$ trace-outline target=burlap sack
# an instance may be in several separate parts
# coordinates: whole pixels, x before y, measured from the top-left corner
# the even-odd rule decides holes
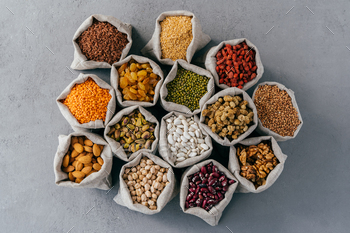
[[[191,16],[193,17],[191,21],[192,25],[192,30],[193,38],[190,44],[187,49],[186,59],[188,63],[191,63],[192,58],[195,52],[203,48],[209,43],[211,39],[209,35],[203,33],[199,20],[194,14],[188,11],[180,10],[175,11],[170,11],[161,13],[156,20],[155,29],[154,33],[151,39],[141,51],[143,55],[151,57],[158,60],[161,64],[168,65],[173,65],[174,61],[168,58],[166,59],[161,58],[160,35],[161,29],[160,22],[164,20],[168,16]]]
[[[96,188],[104,190],[109,190],[112,186],[112,181],[111,172],[113,161],[113,157],[112,152],[109,146],[105,140],[101,137],[99,135],[87,132],[80,131],[78,132],[74,132],[68,135],[69,136],[61,135],[58,137],[59,143],[54,159],[54,163],[55,183],[59,186],[69,187],[74,188]],[[104,145],[104,148],[100,155],[104,162],[100,171],[93,173],[87,177],[83,179],[82,183],[77,183],[70,181],[67,173],[61,171],[62,161],[68,150],[70,146],[72,136],[85,136],[93,142],[99,145]]]
[[[128,163],[124,165],[121,169],[119,177],[120,189],[119,187],[118,193],[113,200],[118,204],[126,207],[132,210],[140,212],[144,214],[151,215],[158,213],[164,208],[166,204],[170,201],[177,195],[178,191],[178,187],[176,183],[176,179],[173,171],[171,166],[157,156],[146,152],[140,152],[135,159]],[[126,168],[131,168],[137,166],[140,162],[143,157],[147,157],[152,160],[155,164],[168,169],[167,178],[170,183],[164,188],[157,200],[157,210],[152,210],[147,207],[137,203],[133,204],[130,192],[127,185],[123,179],[123,175]]]
[[[287,158],[287,155],[283,154],[280,148],[275,139],[271,136],[263,136],[259,137],[255,137],[246,139],[239,143],[246,146],[254,145],[258,145],[262,141],[271,141],[272,150],[279,161],[279,163],[268,175],[266,179],[266,184],[261,186],[256,189],[253,183],[240,175],[240,170],[239,160],[236,154],[236,147],[231,145],[230,149],[229,158],[228,169],[232,172],[239,182],[236,192],[241,193],[248,193],[250,192],[255,193],[259,193],[269,188],[275,182],[282,172],[284,167],[284,164]]]
[[[215,86],[213,78],[210,72],[197,66],[188,63],[183,60],[176,60],[176,61],[169,73],[165,79],[162,86],[160,90],[160,98],[162,107],[166,110],[170,112],[175,111],[191,115],[197,114],[201,112],[202,107],[206,101],[210,98],[215,91]],[[200,109],[197,109],[192,112],[189,108],[183,105],[177,104],[173,102],[169,102],[165,100],[168,94],[168,90],[166,85],[170,82],[175,79],[176,75],[177,75],[178,65],[197,74],[208,77],[209,79],[207,87],[207,93],[200,99],[199,103]]]
[[[111,148],[113,153],[119,158],[127,162],[131,161],[141,152],[155,153],[157,149],[159,137],[159,123],[155,117],[149,112],[142,107],[140,106],[133,106],[120,110],[107,125],[104,132],[104,137],[109,144]],[[120,144],[120,143],[106,135],[109,133],[109,132],[112,126],[119,122],[123,116],[127,115],[131,113],[137,109],[138,109],[143,116],[144,116],[146,120],[152,123],[155,123],[156,125],[154,132],[155,139],[150,149],[141,149],[136,152],[131,154],[128,156],[124,149]]]
[[[298,113],[298,116],[301,123],[300,124],[297,128],[292,137],[290,136],[282,136],[267,128],[263,126],[259,118],[258,119],[258,125],[256,129],[259,134],[264,135],[272,136],[278,141],[284,141],[295,138],[299,132],[303,124],[303,121],[296,100],[294,93],[292,90],[287,88],[283,85],[279,83],[275,82],[262,82],[264,83],[259,83],[259,84],[255,89],[253,94],[252,99],[254,102],[255,94],[256,92],[259,87],[267,84],[268,85],[274,85],[278,86],[279,89],[284,90],[286,91],[291,98],[293,106],[295,107]]]
[[[205,65],[206,69],[210,71],[213,75],[215,82],[217,86],[223,89],[229,88],[229,86],[225,84],[220,84],[219,81],[219,77],[216,71],[216,64],[217,62],[216,55],[219,50],[223,48],[224,45],[229,44],[233,46],[241,43],[245,41],[249,47],[254,49],[253,50],[257,53],[256,54],[255,58],[257,67],[256,73],[257,71],[257,76],[252,80],[244,84],[242,89],[246,91],[248,89],[256,84],[262,76],[264,72],[264,68],[262,63],[261,60],[259,52],[256,46],[250,42],[250,41],[245,38],[240,38],[242,39],[237,39],[225,41],[222,42],[218,45],[211,48],[207,53],[205,60]]]
[[[103,22],[107,22],[111,24],[117,28],[117,30],[127,35],[127,39],[129,42],[123,50],[121,55],[120,60],[124,59],[127,55],[132,45],[132,27],[130,24],[124,23],[112,16],[108,16],[99,14],[94,14],[87,18],[79,27],[75,33],[72,40],[74,48],[74,59],[71,65],[71,69],[82,70],[92,69],[99,68],[111,68],[110,64],[106,62],[99,62],[91,60],[87,60],[87,57],[82,53],[80,48],[78,44],[76,43],[76,39],[86,30],[91,26],[93,22],[93,18],[99,21]]]
[[[257,111],[255,106],[252,100],[246,92],[242,90],[235,87],[231,87],[233,88],[228,88],[221,91],[216,94],[207,101],[203,106],[202,111],[207,108],[207,106],[216,102],[219,98],[224,96],[227,95],[233,96],[238,95],[242,95],[244,100],[248,101],[248,107],[251,108],[254,113],[253,121],[253,125],[249,126],[248,130],[242,134],[236,139],[231,141],[229,141],[226,137],[223,139],[217,134],[212,132],[209,126],[204,123],[205,119],[205,118],[201,113],[200,120],[200,124],[203,129],[218,143],[224,146],[231,146],[239,142],[251,134],[257,126],[258,124]]]
[[[56,100],[56,102],[62,114],[68,122],[72,127],[82,128],[95,129],[100,128],[104,128],[114,114],[116,110],[116,101],[114,89],[108,84],[97,76],[93,74],[86,74],[80,73],[78,77],[69,84],[58,97]],[[74,85],[84,83],[90,76],[96,83],[100,88],[108,89],[111,96],[111,98],[107,106],[107,111],[105,121],[101,120],[91,121],[87,123],[80,124],[70,111],[68,107],[61,102],[61,100],[64,100],[70,92]]]
[[[134,55],[129,55],[129,56],[122,60],[118,62],[113,64],[111,71],[111,75],[110,82],[112,87],[116,90],[116,94],[118,102],[119,105],[123,107],[138,105],[145,107],[147,107],[154,106],[157,102],[159,97],[159,93],[164,79],[164,75],[163,72],[157,63],[156,63],[150,59],[145,57]],[[132,59],[140,63],[148,63],[150,64],[152,69],[153,69],[153,73],[157,74],[160,78],[160,80],[157,84],[154,91],[155,92],[153,102],[123,100],[123,96],[120,90],[119,89],[119,79],[118,68],[125,63],[129,62]]]
[[[183,115],[186,117],[191,117],[191,115],[188,115],[176,112],[170,112],[162,118],[161,123],[160,131],[159,148],[158,150],[163,159],[167,162],[173,167],[178,168],[182,168],[190,166],[199,162],[209,157],[210,156],[213,149],[212,142],[210,137],[200,126],[199,122],[199,118],[195,115],[193,116],[195,121],[198,125],[202,132],[202,133],[205,137],[205,143],[209,148],[208,150],[203,152],[201,155],[191,158],[189,158],[185,160],[175,164],[175,160],[173,159],[167,139],[167,132],[168,132],[166,120],[167,119],[174,115],[179,116],[179,115]]]
[[[186,169],[182,176],[181,180],[180,193],[180,205],[184,213],[191,214],[203,219],[206,222],[212,226],[217,226],[220,219],[224,210],[231,200],[232,196],[235,191],[238,184],[237,180],[231,172],[218,162],[214,160],[210,159],[211,160],[206,160],[192,166]],[[217,165],[218,170],[224,173],[228,178],[236,181],[235,183],[230,185],[227,192],[225,194],[225,198],[222,200],[208,211],[200,207],[194,207],[185,209],[185,204],[188,193],[189,186],[188,177],[189,176],[199,171],[200,171],[201,167],[206,165],[210,163],[211,161],[216,167]]]

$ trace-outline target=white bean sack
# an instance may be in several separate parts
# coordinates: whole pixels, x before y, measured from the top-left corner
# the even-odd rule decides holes
[[[176,182],[175,176],[171,166],[160,158],[152,154],[145,152],[140,152],[135,159],[128,163],[124,165],[121,169],[119,177],[120,189],[119,187],[118,193],[113,200],[118,204],[126,207],[130,209],[144,214],[151,215],[158,213],[164,208],[166,204],[170,201],[176,196],[178,192],[178,188]],[[127,185],[123,179],[123,175],[126,168],[131,168],[137,166],[140,162],[143,157],[147,157],[152,160],[155,164],[168,169],[167,178],[170,183],[167,185],[165,187],[158,198],[156,203],[157,207],[157,210],[152,210],[147,207],[143,205],[138,203],[134,204],[133,203],[130,192]]]
[[[109,146],[105,140],[101,137],[99,135],[87,132],[80,131],[69,134],[68,136],[62,135],[58,136],[59,144],[54,159],[54,163],[55,183],[59,186],[75,188],[96,188],[104,190],[108,190],[112,187],[112,183],[111,172],[113,161],[113,157],[112,152]],[[93,173],[87,177],[83,179],[82,183],[76,183],[69,180],[68,174],[62,171],[61,168],[63,159],[67,152],[70,146],[72,136],[85,136],[93,142],[99,145],[104,145],[104,148],[100,155],[104,162],[102,166],[100,171]]]
[[[113,88],[108,84],[97,76],[93,74],[86,74],[80,73],[78,77],[69,84],[58,97],[56,100],[56,102],[62,114],[73,128],[85,128],[92,129],[105,128],[105,127],[114,114],[116,110],[116,103],[115,92]],[[107,106],[107,109],[105,121],[101,120],[89,121],[91,122],[80,124],[70,111],[68,107],[60,101],[63,100],[67,97],[71,90],[76,84],[80,84],[85,82],[90,76],[100,88],[108,89],[111,96],[111,98]]]
[[[256,91],[257,91],[260,86],[269,85],[273,86],[275,85],[281,90],[285,90],[291,98],[292,103],[295,108],[296,108],[300,122],[301,122],[295,131],[293,136],[282,136],[267,128],[263,126],[260,119],[258,117],[258,124],[257,129],[256,129],[259,134],[264,135],[272,136],[278,141],[284,141],[295,138],[299,132],[303,124],[303,121],[296,100],[294,93],[292,90],[277,82],[263,82],[258,85],[255,89],[252,98],[253,102],[254,100]]]
[[[110,80],[111,86],[115,89],[118,102],[119,105],[123,107],[138,105],[145,107],[149,107],[153,106],[157,103],[159,96],[160,90],[164,79],[164,75],[163,72],[157,63],[156,63],[150,59],[145,57],[134,55],[129,55],[129,56],[122,60],[118,62],[113,64],[111,71],[111,75]],[[123,100],[123,96],[120,90],[119,89],[119,79],[118,68],[125,63],[129,62],[132,59],[140,63],[149,63],[152,69],[153,69],[153,73],[157,74],[160,78],[160,79],[156,86],[154,91],[155,93],[153,102],[136,101],[128,100]]]
[[[188,115],[192,115],[200,113],[204,104],[212,95],[215,91],[215,86],[213,77],[210,72],[204,69],[194,65],[188,63],[181,59],[176,61],[171,70],[165,79],[162,86],[160,90],[160,98],[162,107],[169,112],[174,111],[184,113]],[[200,99],[199,103],[200,109],[196,109],[192,112],[188,107],[173,102],[169,102],[165,100],[168,94],[168,90],[166,85],[170,82],[175,79],[179,65],[185,69],[193,72],[199,75],[208,77],[209,79],[207,86],[207,93]]]
[[[207,53],[205,60],[205,65],[206,69],[210,71],[213,75],[215,82],[217,86],[223,89],[230,88],[228,85],[219,83],[219,77],[216,71],[216,66],[217,61],[216,56],[217,52],[223,48],[225,44],[236,45],[242,43],[243,41],[247,42],[245,43],[256,52],[255,59],[257,68],[256,73],[257,71],[257,76],[252,80],[244,84],[242,89],[246,91],[248,89],[256,84],[262,76],[264,72],[264,68],[262,63],[261,61],[260,54],[256,46],[250,42],[250,41],[245,38],[240,38],[242,39],[237,39],[225,41],[222,42],[216,46],[212,47]]]
[[[210,127],[204,123],[205,119],[205,117],[201,114],[200,118],[200,122],[201,126],[215,141],[221,145],[226,146],[231,146],[239,142],[251,134],[257,126],[258,124],[257,111],[255,106],[252,100],[246,92],[242,90],[235,87],[231,87],[233,88],[228,88],[221,91],[216,94],[205,103],[202,109],[202,111],[207,108],[207,106],[212,104],[216,102],[219,98],[224,96],[227,95],[233,96],[238,95],[242,95],[244,100],[248,101],[248,102],[247,106],[252,110],[254,114],[253,121],[253,125],[249,126],[248,130],[242,134],[236,139],[231,141],[229,141],[226,137],[223,139],[217,134],[212,132]]]
[[[269,173],[266,179],[266,184],[261,186],[256,189],[253,183],[240,175],[240,167],[239,160],[236,154],[236,147],[231,145],[230,149],[229,158],[228,169],[232,172],[239,182],[236,192],[241,193],[259,193],[271,187],[283,171],[284,165],[288,155],[283,154],[280,148],[275,139],[271,136],[264,136],[260,137],[256,137],[245,139],[239,143],[246,146],[254,145],[258,145],[262,141],[271,141],[272,151],[273,149],[274,154],[280,163]]]
[[[199,118],[195,115],[193,116],[195,121],[198,125],[204,137],[205,143],[209,148],[209,149],[205,151],[200,155],[195,157],[189,158],[185,160],[175,164],[175,160],[174,160],[170,150],[169,144],[167,138],[167,131],[168,133],[166,119],[170,118],[170,117],[174,115],[176,116],[183,115],[187,118],[192,116],[176,112],[170,112],[162,118],[161,123],[160,131],[159,148],[159,153],[165,161],[169,163],[172,167],[178,168],[182,168],[190,166],[203,160],[209,157],[210,156],[213,149],[212,142],[210,137],[201,127],[199,123]]]
[[[99,62],[91,60],[88,60],[86,56],[82,53],[80,48],[78,44],[76,43],[76,39],[86,30],[92,25],[94,18],[101,22],[107,22],[111,24],[117,28],[117,30],[127,35],[127,39],[129,42],[123,50],[120,59],[121,60],[126,57],[132,45],[132,26],[119,20],[112,16],[108,16],[99,14],[94,14],[87,18],[79,27],[75,33],[72,40],[74,48],[74,59],[71,65],[71,69],[82,70],[92,69],[99,68],[111,68],[110,64],[106,62]]]
[[[116,114],[113,118],[107,125],[104,132],[104,137],[109,144],[111,148],[113,153],[120,159],[125,161],[128,162],[134,159],[140,152],[144,152],[155,153],[157,149],[159,137],[159,127],[160,129],[159,123],[155,117],[149,112],[142,107],[137,105],[138,106],[133,106],[123,109]],[[108,136],[107,135],[111,128],[113,126],[120,121],[122,117],[131,113],[137,109],[138,109],[142,115],[143,115],[146,120],[152,123],[155,123],[156,125],[154,132],[155,139],[150,149],[141,149],[133,153],[128,156],[124,150],[124,149],[120,144],[120,143],[113,139]]]
[[[209,35],[203,33],[199,20],[194,14],[188,11],[180,10],[175,11],[169,11],[161,13],[156,20],[155,29],[154,33],[151,39],[141,51],[143,55],[152,57],[159,61],[161,64],[168,65],[173,65],[174,61],[169,58],[165,59],[162,59],[161,56],[160,36],[161,30],[160,22],[164,20],[168,16],[193,16],[191,21],[192,25],[192,32],[193,38],[190,44],[187,49],[186,59],[188,63],[191,63],[192,58],[195,52],[203,48],[209,43],[211,39]]]
[[[182,176],[181,180],[180,193],[180,206],[184,213],[191,214],[201,218],[210,225],[213,226],[217,226],[220,219],[224,210],[231,200],[234,193],[238,184],[237,180],[231,172],[218,162],[214,160],[210,159],[211,160],[206,160],[192,166],[186,169]],[[226,178],[232,179],[236,181],[235,183],[230,185],[227,192],[225,194],[225,198],[215,205],[208,211],[200,207],[194,207],[186,209],[185,206],[186,198],[188,194],[188,189],[189,185],[188,176],[200,171],[201,167],[206,165],[211,162],[213,162],[213,165],[217,166],[218,170],[224,173],[228,177]]]

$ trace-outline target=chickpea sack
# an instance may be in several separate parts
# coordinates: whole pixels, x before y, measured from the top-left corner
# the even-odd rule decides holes
[[[174,173],[170,165],[155,155],[145,152],[139,152],[136,158],[122,167],[120,172],[119,179],[120,186],[117,194],[113,200],[118,204],[126,207],[132,210],[140,212],[144,214],[151,215],[159,213],[170,200],[177,195],[178,190]]]

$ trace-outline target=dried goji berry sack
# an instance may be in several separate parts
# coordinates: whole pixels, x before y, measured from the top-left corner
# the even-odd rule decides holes
[[[164,75],[163,72],[157,63],[148,58],[140,56],[134,55],[130,55],[122,60],[112,65],[110,81],[111,85],[116,91],[117,98],[119,106],[125,107],[137,105],[141,106],[146,107],[154,106],[157,102],[162,84],[164,79]],[[140,64],[149,65],[146,69],[141,69],[137,72],[134,72],[138,80],[132,80],[132,75],[120,77],[119,72],[122,67],[123,69],[126,63],[128,66],[131,59]],[[124,92],[126,88],[132,89],[136,93],[131,93],[137,98],[136,100],[130,99],[124,99],[128,93],[125,94]],[[140,99],[140,93],[147,96],[153,98],[149,101]],[[140,72],[147,72],[146,76],[140,75],[136,75]],[[136,85],[137,89],[130,87]],[[121,76],[123,73],[125,69],[124,68],[121,72]],[[123,81],[127,81],[126,85]],[[128,74],[133,74],[133,70],[132,72]]]
[[[284,141],[295,138],[299,132],[303,124],[303,121],[296,100],[294,93],[292,90],[277,82],[265,82],[259,83],[254,92],[252,98],[257,108],[258,120],[257,132],[263,135],[273,136],[278,141]],[[263,120],[259,118],[263,116]]]
[[[160,90],[160,98],[162,107],[166,110],[170,112],[175,111],[190,115],[194,115],[200,113],[201,109],[204,104],[212,95],[215,91],[215,87],[214,80],[210,72],[204,69],[194,65],[188,63],[183,60],[176,60],[171,70],[165,79],[162,86]],[[183,99],[180,101],[175,101],[179,96]],[[172,92],[170,93],[169,87],[172,87]],[[196,101],[196,103],[191,103],[192,99]],[[188,106],[189,103],[193,104],[193,106]],[[178,73],[182,71],[182,74]],[[186,71],[189,74],[185,74]]]
[[[212,97],[203,105],[200,120],[200,125],[212,138],[214,140],[221,145],[226,146],[232,146],[250,135],[258,125],[258,121],[256,108],[250,96],[244,91],[235,87],[225,89],[217,93]]]
[[[93,69],[98,68],[111,68],[111,65],[116,62],[125,58],[130,50],[132,43],[132,27],[130,24],[124,23],[112,16],[108,16],[99,14],[94,14],[85,20],[78,28],[73,37],[74,55],[74,59],[71,65],[71,68],[79,70]]]
[[[152,215],[160,212],[170,200],[176,196],[178,192],[178,187],[172,167],[167,163],[157,156],[146,152],[140,152],[135,159],[123,166],[120,171],[119,180],[120,186],[117,194],[113,200],[118,204],[126,207],[132,210],[148,215]],[[140,175],[142,179],[138,179]]]
[[[186,169],[181,178],[180,191],[180,206],[184,213],[194,215],[202,219],[212,226],[217,226],[224,210],[231,200],[238,184],[237,180],[231,172],[218,162],[210,159],[211,160],[205,160]],[[219,176],[215,178],[214,173]],[[191,183],[189,180],[190,177]],[[199,182],[199,184],[195,183]]]
[[[262,76],[264,72],[264,68],[257,47],[245,38],[224,41],[210,49],[207,53],[205,59],[205,67],[212,73],[217,86],[223,89],[231,87],[243,87],[239,89],[247,90],[256,84]],[[231,49],[222,52],[226,45]],[[231,53],[233,52],[231,51],[240,52],[240,55]],[[221,71],[220,70],[220,65],[223,66]],[[242,43],[246,43],[243,48]],[[234,46],[236,49],[232,50]],[[228,81],[225,81],[226,77]],[[239,48],[235,47],[239,46]],[[217,71],[221,72],[221,74]]]
[[[107,125],[104,132],[104,137],[111,147],[113,153],[119,158],[127,162],[132,160],[141,152],[155,153],[157,149],[159,137],[159,131],[160,125],[156,118],[149,112],[140,106],[132,106],[121,110],[117,113]]]
[[[94,74],[86,74],[80,73],[78,77],[69,84],[57,98],[56,102],[62,114],[73,128],[77,127],[78,128],[92,129],[105,128],[105,127],[114,114],[116,109],[116,104],[115,91],[111,86]]]
[[[175,168],[181,168],[190,166],[201,161],[209,157],[213,148],[211,138],[200,126],[199,122],[199,118],[195,115],[192,116],[175,112],[170,112],[162,118],[161,123],[160,132],[159,147],[158,151],[162,158]],[[177,142],[177,138],[181,138],[181,142]]]
[[[68,136],[62,135],[58,136],[59,144],[54,159],[54,165],[55,181],[58,186],[77,188],[96,188],[104,190],[108,190],[112,187],[111,168],[112,170],[113,157],[112,152],[107,142],[101,137],[99,135],[83,131],[80,131],[69,134]],[[95,151],[90,152],[86,142],[80,142],[76,139],[84,135],[89,142],[99,146],[98,154],[95,154]],[[74,172],[85,173],[88,168],[88,174],[84,174],[83,180],[74,182],[75,177],[70,177]],[[84,146],[81,151],[77,151],[78,148],[72,146],[71,143],[74,137],[77,143]],[[65,157],[68,156],[69,162],[75,165],[63,165]],[[83,162],[82,159],[90,157],[88,153],[92,154],[92,161]],[[78,160],[82,168],[79,168]],[[62,171],[65,169],[69,169],[70,170]],[[100,170],[95,170],[95,168]],[[103,149],[101,150],[102,145]]]
[[[241,193],[259,193],[271,187],[283,171],[284,165],[288,155],[283,154],[275,139],[271,136],[263,136],[261,137],[255,137],[246,139],[233,146],[230,147],[228,169],[232,172],[239,182],[236,192]]]
[[[181,10],[176,11],[170,11],[161,13],[156,20],[155,30],[151,39],[141,51],[143,55],[151,57],[156,60],[165,65],[173,65],[175,60],[179,59],[183,59],[190,63],[195,52],[201,49],[211,41],[210,37],[202,32],[202,29],[198,18],[192,12]]]

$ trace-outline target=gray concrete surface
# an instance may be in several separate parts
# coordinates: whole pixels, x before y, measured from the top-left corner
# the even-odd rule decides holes
[[[133,1],[63,1],[2,1],[0,5],[0,78],[0,232],[198,232],[349,232],[350,227],[349,138],[350,80],[350,4],[349,0],[337,1],[294,1],[282,0],[238,1]],[[167,205],[161,213],[153,216],[142,215],[117,205],[112,199],[118,192],[118,182],[116,178],[123,162],[115,158],[113,167],[114,188],[108,192],[94,189],[72,189],[57,187],[54,182],[53,159],[58,143],[58,135],[73,132],[59,111],[54,99],[80,72],[67,70],[73,58],[72,37],[78,26],[91,14],[98,13],[114,16],[133,25],[133,36],[134,42],[131,52],[137,54],[150,38],[154,29],[155,19],[162,11],[184,9],[194,12],[201,22],[204,32],[211,36],[212,41],[199,55],[222,40],[246,37],[259,48],[265,71],[262,81],[273,80],[281,83],[294,90],[305,124],[296,139],[279,144],[288,157],[283,174],[271,188],[260,194],[235,194],[223,214],[218,226],[211,227],[197,217],[184,214],[180,209],[178,196]],[[227,165],[228,149],[215,144],[215,148],[212,157]],[[94,73],[109,83],[109,70],[91,70],[84,73]],[[165,112],[158,106],[151,109],[159,119]]]

